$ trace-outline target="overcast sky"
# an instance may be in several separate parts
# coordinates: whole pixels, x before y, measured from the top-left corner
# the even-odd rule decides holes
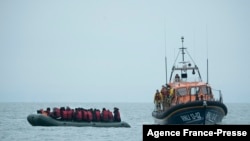
[[[181,44],[181,36],[185,37],[184,44],[200,69],[203,80],[206,81],[206,60],[209,59],[209,82],[216,89],[221,89],[224,97],[224,102],[250,102],[249,74],[250,66],[250,14],[250,0],[244,0],[0,0],[0,97],[0,102],[153,102],[153,97],[156,89],[160,89],[162,84],[165,84],[165,53],[168,59],[168,75],[170,73],[175,57]]]

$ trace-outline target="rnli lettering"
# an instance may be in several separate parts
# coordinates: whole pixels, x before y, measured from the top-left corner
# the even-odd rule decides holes
[[[216,120],[218,116],[218,114],[214,113],[208,111],[206,117],[207,120],[212,121],[216,121]]]
[[[151,129],[149,129],[147,133],[147,137],[151,137],[149,136],[156,138],[158,138],[162,136],[180,136],[180,134],[181,136],[180,131],[154,131]]]
[[[196,113],[191,113],[184,115],[180,116],[183,122],[185,122],[195,120],[201,120],[202,119],[200,113],[201,112],[194,112]]]

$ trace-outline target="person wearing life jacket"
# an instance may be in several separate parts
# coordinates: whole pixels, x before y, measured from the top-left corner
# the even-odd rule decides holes
[[[108,111],[108,121],[112,122],[113,120],[113,114],[110,110],[106,110]]]
[[[95,112],[96,120],[97,121],[101,121],[101,113],[99,109],[97,109],[93,112]]]
[[[93,110],[91,107],[90,111],[91,110],[93,118],[92,121],[96,121],[96,112],[95,114],[96,109]]]
[[[67,110],[63,109],[65,110],[62,110],[62,120],[68,120],[68,115],[67,117],[68,113],[67,115]]]
[[[57,119],[61,118],[60,111],[60,109],[56,107],[54,107],[52,113],[52,117],[56,119]]]
[[[157,111],[161,110],[162,100],[162,95],[157,88],[154,98],[154,102],[156,106]]]
[[[66,108],[67,120],[71,120],[69,121],[73,120],[73,114],[74,110],[68,107]]]
[[[169,95],[167,101],[167,102],[169,105],[170,106],[172,102],[172,98],[173,99],[175,95],[173,94],[175,93],[173,88],[171,87],[169,87]]]
[[[116,107],[114,107],[114,112],[113,110],[114,116],[114,121],[117,122],[121,122],[121,119],[119,109]]]
[[[90,109],[88,110],[87,111],[87,121],[90,122],[93,120],[93,117],[91,109]]]
[[[65,107],[60,107],[60,112],[61,118],[63,121],[63,111],[65,111]]]
[[[78,108],[75,108],[73,115],[73,120],[76,121],[76,119]]]
[[[78,121],[82,121],[83,117],[82,114],[82,110],[79,108],[78,107],[75,111],[75,120]]]
[[[167,103],[168,94],[169,94],[166,86],[162,85],[161,91],[160,92],[162,95],[162,106],[163,110],[167,109],[168,104]],[[168,85],[167,84],[167,86],[168,86]]]
[[[103,122],[108,122],[109,119],[108,118],[109,113],[104,107],[101,114],[101,118]]]
[[[82,116],[83,114],[82,120],[84,121],[88,121],[88,113],[87,109],[82,109]]]

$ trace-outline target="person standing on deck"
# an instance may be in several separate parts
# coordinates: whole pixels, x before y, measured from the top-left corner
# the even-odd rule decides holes
[[[175,82],[180,82],[180,78],[179,74],[176,74],[175,77]]]
[[[169,87],[168,90],[169,94],[168,95],[167,102],[168,106],[171,106],[172,100],[174,97],[175,90],[171,87]]]
[[[167,107],[167,102],[168,94],[167,87],[163,85],[162,84],[162,88],[160,92],[161,92],[162,96],[162,107],[164,111]]]
[[[162,109],[161,106],[162,108],[162,94],[160,93],[158,89],[157,88],[154,98],[154,103],[156,106],[156,110],[158,111]]]

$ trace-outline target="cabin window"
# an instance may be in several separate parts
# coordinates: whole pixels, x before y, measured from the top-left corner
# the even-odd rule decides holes
[[[210,95],[211,94],[211,90],[210,87],[204,86],[202,88],[202,92],[203,94],[207,94]]]
[[[191,95],[195,95],[199,93],[200,89],[200,87],[191,87],[190,92]]]
[[[182,96],[187,94],[187,89],[185,88],[180,88],[176,90],[177,95],[178,95]]]

